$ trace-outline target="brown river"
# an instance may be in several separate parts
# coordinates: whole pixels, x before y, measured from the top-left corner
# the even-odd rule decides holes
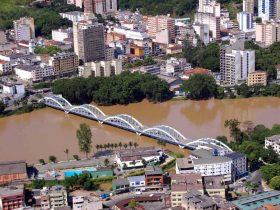
[[[122,142],[137,141],[140,146],[158,146],[155,140],[144,137],[116,128],[105,125],[101,125],[97,122],[82,118],[78,116],[68,115],[63,112],[49,108],[45,108],[28,114],[18,115],[0,119],[0,161],[25,160],[30,163],[36,163],[41,158],[48,159],[48,155],[55,155],[60,160],[66,160],[65,148],[69,149],[69,157],[75,154],[79,154],[82,158],[84,154],[80,154],[76,137],[76,131],[81,123],[86,123],[90,125],[93,135],[93,144],[98,144]],[[175,128],[188,138],[195,139],[206,137],[215,137],[219,135],[227,135],[228,133],[224,126],[224,121],[232,118],[236,118],[243,122],[249,120],[256,124],[263,124],[269,127],[276,123],[280,123],[280,98],[264,97],[262,98],[239,99],[231,100],[185,101],[171,101],[159,104],[153,104],[146,101],[125,106],[119,105],[101,108],[107,115],[111,115],[125,113],[133,116],[143,124],[149,126],[163,124],[171,126]],[[174,151],[183,152],[187,152],[176,146],[167,145],[166,148]]]

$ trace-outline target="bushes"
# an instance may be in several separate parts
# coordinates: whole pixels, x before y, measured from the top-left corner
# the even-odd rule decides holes
[[[166,82],[161,80],[155,76],[148,74],[141,74],[137,73],[123,72],[122,74],[112,77],[100,77],[78,78],[58,80],[54,82],[53,89],[54,94],[61,94],[72,103],[76,104],[89,103],[93,101],[100,105],[128,104],[129,103],[141,101],[145,98],[152,101],[156,102],[160,102],[164,100],[168,97],[169,91],[169,87]]]
[[[143,170],[139,171],[137,171],[129,173],[126,177],[137,176],[144,175],[145,173],[145,171]]]

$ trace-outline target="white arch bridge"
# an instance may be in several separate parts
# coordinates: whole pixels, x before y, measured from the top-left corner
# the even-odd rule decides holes
[[[125,114],[120,114],[112,116],[107,116],[102,110],[95,106],[90,104],[86,104],[78,106],[73,105],[63,97],[58,95],[50,95],[52,96],[44,97],[41,101],[47,106],[64,111],[65,113],[70,114],[78,115],[89,119],[97,121],[101,124],[105,124],[109,125],[133,132],[140,136],[141,135],[148,136],[148,137],[168,143],[180,146],[181,148],[185,148],[196,149],[197,147],[208,146],[213,146],[217,147],[222,148],[228,151],[232,151],[228,146],[221,142],[215,139],[209,138],[205,138],[194,140],[188,139],[177,130],[169,126],[163,125],[159,125],[152,127],[148,127],[144,125],[132,116]]]

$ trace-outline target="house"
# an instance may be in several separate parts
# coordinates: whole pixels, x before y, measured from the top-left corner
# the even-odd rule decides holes
[[[160,150],[153,147],[144,147],[142,148],[128,149],[124,150],[120,150],[116,152],[116,162],[122,169],[133,168],[142,167],[146,165],[146,164],[151,165],[155,165],[161,162],[161,161],[163,157],[163,152]]]
[[[132,176],[127,178],[129,182],[130,187],[130,191],[145,191],[145,177],[144,175],[142,176]]]
[[[24,198],[25,200],[24,191],[24,186],[22,185],[14,186],[15,185],[11,186],[5,187],[0,187],[0,209],[7,210],[9,210],[23,207],[24,205]],[[0,171],[1,173],[1,169]]]
[[[206,194],[207,194],[211,197],[212,196],[217,196],[217,195],[223,198],[227,197],[226,196],[226,187],[224,183],[224,179],[223,176],[205,176],[204,178],[203,176],[203,181],[204,187]]]
[[[112,188],[115,193],[119,193],[128,192],[130,187],[130,181],[129,183],[128,179],[124,178],[120,178],[113,180],[112,184]]]
[[[160,167],[154,166],[147,166],[145,170],[145,176],[146,190],[159,190],[163,189],[164,181],[163,172]]]
[[[217,208],[216,204],[207,196],[203,195],[200,193],[196,191],[192,192],[190,192],[186,193],[182,201],[182,206],[183,208],[193,210],[193,209],[198,210],[216,210]]]
[[[181,78],[184,80],[188,80],[192,75],[197,74],[208,74],[211,72],[207,69],[201,68],[192,68],[194,69],[185,70],[184,73]]]
[[[192,162],[192,159],[190,158],[177,158],[176,161],[176,174],[182,174],[193,173],[194,171],[194,166]]]
[[[13,162],[4,162],[0,163],[0,185],[9,183],[11,182],[24,180],[28,178],[27,173],[27,166],[25,161],[15,161]]]

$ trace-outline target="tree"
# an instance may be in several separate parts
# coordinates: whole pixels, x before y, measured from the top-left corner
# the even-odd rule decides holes
[[[228,140],[226,136],[217,136],[216,138],[217,140],[226,144],[228,143]]]
[[[58,160],[57,159],[55,156],[51,155],[49,157],[49,161],[53,163],[54,163]]]
[[[47,164],[46,163],[44,159],[39,159],[39,163],[43,165]]]
[[[97,151],[100,149],[100,145],[98,144],[95,146]]]
[[[202,99],[207,99],[213,97],[217,95],[217,87],[215,79],[210,75],[206,74],[193,74],[188,80],[183,82],[182,88],[187,94],[191,99],[201,100]]]
[[[128,147],[127,143],[126,143],[123,145],[125,149]]]
[[[239,125],[242,123],[240,122],[236,119],[229,119],[231,120],[226,120],[224,124],[224,125],[227,129],[228,127],[230,131],[230,136],[234,139],[236,143],[240,143],[242,140],[242,133],[239,127]]]
[[[4,105],[3,101],[0,100],[0,114],[4,114],[3,113],[5,109],[5,103]]]
[[[116,142],[114,145],[115,150],[116,149],[118,148],[118,144]]]
[[[78,140],[81,153],[82,152],[86,154],[86,158],[88,159],[88,154],[90,153],[92,145],[92,139],[91,141],[92,135],[90,128],[87,124],[83,123],[84,124],[80,124],[80,128],[79,128],[76,133]]]
[[[77,155],[73,155],[73,158],[78,161],[79,159],[80,161],[80,157]]]
[[[245,132],[248,136],[252,136],[251,135],[254,129],[254,125],[252,121],[247,121],[243,122],[244,133]]]
[[[105,166],[108,166],[109,164],[110,163],[108,158],[104,159],[104,162]]]
[[[276,190],[280,190],[280,176],[276,176],[274,177],[270,180],[270,184],[269,185],[272,189]]]
[[[64,153],[66,154],[67,158],[67,160],[69,160],[69,156],[68,158],[69,153],[69,149],[65,149]]]
[[[131,148],[133,145],[134,144],[130,141],[128,144],[130,148],[131,150]]]
[[[136,199],[133,199],[129,201],[128,206],[128,207],[132,209],[136,209],[139,205],[135,200]]]
[[[121,150],[123,145],[122,143],[122,141],[121,143],[120,141],[118,145]]]
[[[136,142],[133,143],[134,148],[136,148],[140,145]]]
[[[269,182],[272,178],[276,176],[280,176],[280,165],[278,164],[271,164],[273,165],[268,165],[262,166],[260,172],[261,170],[262,177],[265,181],[269,183]]]

